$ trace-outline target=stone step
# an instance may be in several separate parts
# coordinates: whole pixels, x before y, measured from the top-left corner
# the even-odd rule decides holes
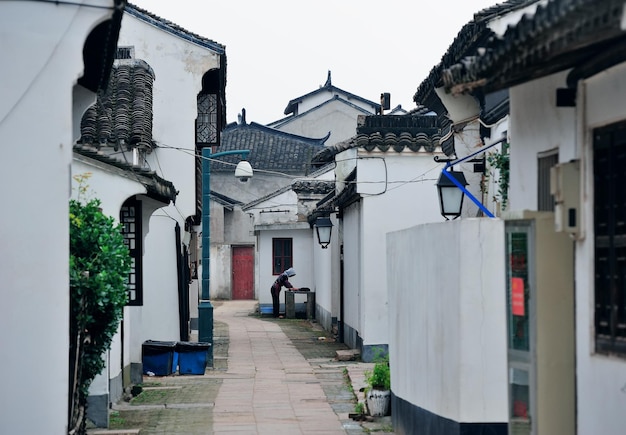
[[[350,349],[346,350],[337,350],[336,353],[336,359],[339,361],[352,361],[357,360],[360,356],[360,351],[356,349]]]

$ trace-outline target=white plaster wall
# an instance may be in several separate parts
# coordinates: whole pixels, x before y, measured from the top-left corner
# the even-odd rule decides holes
[[[577,423],[578,433],[582,435],[601,433],[610,435],[623,433],[623,429],[626,425],[626,415],[622,412],[626,405],[626,396],[622,390],[625,383],[626,359],[595,354],[594,331],[594,250],[593,227],[593,129],[626,119],[626,108],[623,103],[626,98],[626,64],[619,64],[578,84],[577,108],[556,108],[554,102],[554,89],[564,86],[565,72],[515,87],[510,90],[511,104],[511,180],[522,178],[527,185],[512,182],[510,196],[516,209],[526,208],[536,209],[536,185],[529,186],[536,181],[523,179],[524,172],[536,175],[536,153],[559,146],[559,161],[564,162],[576,158],[581,158],[582,188],[581,195],[581,214],[582,236],[576,243],[576,301]]]
[[[343,322],[357,332],[361,330],[361,281],[363,278],[360,272],[362,265],[362,252],[363,234],[361,218],[361,207],[360,203],[355,203],[344,210],[341,226],[341,231],[343,235],[344,273],[344,317]],[[348,341],[348,337],[344,337],[350,346],[354,347],[356,343]]]
[[[504,226],[502,220],[480,218],[419,225],[387,234],[387,276],[389,292],[389,323],[391,331],[389,343],[392,390],[395,395],[418,407],[458,422],[504,422],[508,421],[507,394],[507,350],[505,317]]]
[[[579,120],[582,124],[581,133],[578,138],[578,144],[583,156],[582,164],[583,186],[581,209],[586,233],[585,238],[576,244],[576,312],[577,376],[577,416],[578,434],[583,435],[600,433],[610,435],[622,434],[626,425],[626,396],[625,392],[626,378],[626,359],[595,354],[594,331],[594,246],[593,221],[593,158],[592,149],[593,143],[592,132],[594,128],[620,121],[626,120],[626,63],[623,63],[585,81],[584,85],[579,87],[579,95],[583,95],[584,106],[579,108]]]
[[[178,192],[175,205],[160,208],[150,219],[148,233],[144,241],[143,275],[144,291],[144,306],[139,310],[133,310],[128,314],[141,317],[141,323],[136,319],[129,319],[138,337],[133,336],[130,340],[139,345],[139,352],[134,352],[132,362],[140,362],[140,344],[147,339],[162,340],[179,340],[177,281],[175,249],[175,226],[177,222],[184,230],[184,220],[195,213],[195,181],[194,162],[195,132],[194,121],[197,116],[197,96],[202,86],[202,76],[208,71],[220,66],[220,57],[217,53],[167,33],[126,13],[123,19],[118,46],[134,46],[136,58],[146,61],[155,73],[153,93],[153,137],[159,147],[147,157],[151,167],[166,180],[172,181]],[[170,147],[183,148],[176,151]]]
[[[258,275],[255,281],[257,284],[257,297],[260,304],[272,304],[270,289],[277,276],[272,274],[272,238],[293,238],[293,266],[297,275],[288,280],[296,287],[312,287],[314,281],[313,276],[313,259],[312,252],[313,234],[306,224],[304,229],[280,230],[272,230],[260,231],[258,242],[258,256],[259,266],[257,270]],[[298,300],[306,296],[296,296],[296,303],[302,302],[306,299]],[[284,287],[280,297],[281,303],[284,303]]]
[[[125,200],[132,196],[146,193],[146,188],[126,172],[75,153],[72,163],[71,171],[73,176],[90,173],[91,175],[83,184],[89,188],[84,199],[88,200],[94,198],[100,199],[103,213],[114,218],[116,222],[119,222],[120,209]],[[112,341],[110,350],[104,357],[107,362],[107,367],[104,372],[96,377],[90,386],[90,394],[95,396],[109,393],[109,377],[113,378],[119,375],[123,368],[119,357],[109,358],[109,354],[118,356],[122,351],[121,330],[118,330]],[[72,180],[72,198],[77,199],[77,182]],[[128,359],[130,349],[127,345],[124,352]],[[125,315],[129,309],[125,309]],[[127,329],[126,334],[131,330]]]
[[[364,345],[387,344],[389,338],[388,315],[388,292],[386,268],[386,233],[426,222],[438,222],[443,220],[439,210],[437,190],[435,185],[439,172],[439,165],[435,163],[431,153],[416,154],[412,153],[394,153],[378,154],[369,153],[370,158],[362,157],[358,160],[358,181],[357,190],[363,194],[361,214],[362,238],[359,254],[362,258],[361,271],[361,323],[364,328],[360,332]]]
[[[0,68],[0,81],[5,84],[0,102],[0,143],[4,150],[4,158],[0,160],[0,182],[5,186],[4,203],[11,212],[2,214],[0,229],[0,289],[3,299],[0,315],[0,338],[5,356],[0,360],[0,373],[4,373],[0,401],[0,433],[30,433],[67,434],[69,295],[69,247],[68,202],[70,195],[70,168],[72,153],[73,88],[83,69],[82,50],[87,35],[96,25],[110,17],[112,10],[28,2],[1,2],[0,7],[0,54],[4,60],[14,59]],[[112,6],[112,1],[93,1],[100,6]]]
[[[575,157],[576,123],[575,108],[567,107],[556,107],[556,88],[565,87],[567,71],[517,86],[510,89],[510,173],[509,210],[537,210],[537,153],[559,148],[559,162],[567,162]]]
[[[350,138],[356,134],[357,120],[358,115],[364,115],[364,112],[346,103],[339,100],[332,100],[326,104],[302,115],[303,111],[300,111],[301,115],[277,127],[278,130],[306,137],[319,138],[325,137],[331,131],[331,135],[325,143],[328,146]],[[320,104],[328,99],[329,95],[326,93],[322,94],[326,98],[315,105]],[[371,108],[366,108],[368,114],[375,114]]]

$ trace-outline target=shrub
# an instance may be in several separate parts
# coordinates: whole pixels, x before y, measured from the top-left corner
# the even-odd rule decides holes
[[[369,389],[390,390],[391,387],[390,382],[390,371],[388,354],[383,357],[377,356],[373,369],[365,372],[366,382],[368,385]]]
[[[119,225],[116,225],[114,219],[102,213],[99,199],[92,199],[85,203],[80,202],[80,194],[78,200],[70,200],[70,260],[70,383],[70,410],[69,423],[70,433],[84,433],[86,403],[91,383],[106,365],[102,355],[109,347],[123,314],[123,309],[127,301],[127,289],[126,282],[130,269],[130,257]],[[79,183],[79,193],[85,192],[84,182],[88,175],[74,177]]]

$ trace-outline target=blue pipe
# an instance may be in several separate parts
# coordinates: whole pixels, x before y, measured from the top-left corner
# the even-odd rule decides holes
[[[460,159],[454,161],[448,162],[444,168],[442,169],[442,173],[451,181],[466,195],[490,218],[494,218],[495,216],[476,198],[462,185],[453,177],[449,173],[447,169],[455,165],[463,162],[475,156],[484,152],[490,148],[505,141],[507,137],[503,137],[497,141],[478,150]]]

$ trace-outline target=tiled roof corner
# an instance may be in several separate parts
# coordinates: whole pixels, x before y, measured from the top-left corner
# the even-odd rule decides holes
[[[146,187],[147,195],[152,198],[169,205],[170,201],[175,202],[178,192],[172,182],[164,179],[151,170],[140,166],[133,165],[128,162],[122,161],[110,156],[91,145],[78,143],[74,145],[73,150],[76,154],[98,161],[111,167],[116,168],[128,174],[128,178],[133,178]]]
[[[573,67],[580,63],[587,63],[591,57],[601,52],[607,55],[613,51],[616,55],[612,58],[618,62],[622,56],[626,32],[621,26],[624,8],[624,3],[611,0],[554,0],[538,5],[534,14],[524,16],[514,25],[510,26],[501,38],[491,40],[485,49],[464,61],[459,60],[443,69],[441,76],[446,89],[453,93],[470,92],[479,87],[484,92],[491,92]]]
[[[439,63],[432,68],[427,77],[419,86],[413,98],[417,105],[423,104],[434,109],[436,104],[432,101],[439,99],[434,92],[435,87],[442,87],[442,74],[443,70],[459,62],[468,55],[475,54],[478,48],[485,45],[488,41],[494,37],[494,33],[486,25],[492,20],[507,13],[523,8],[541,0],[509,0],[484,9],[475,13],[473,19],[464,26],[460,30]]]

